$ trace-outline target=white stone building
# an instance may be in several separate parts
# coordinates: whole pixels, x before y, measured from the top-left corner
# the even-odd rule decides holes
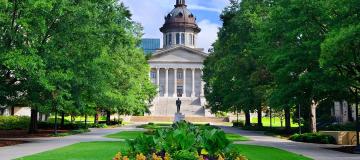
[[[197,35],[201,30],[196,23],[196,17],[188,10],[184,0],[177,0],[175,7],[165,18],[165,24],[159,29],[163,34],[163,48],[156,51],[148,61],[151,67],[151,71],[150,76],[152,81],[158,88],[158,95],[154,100],[150,109],[151,115],[154,116],[173,116],[176,111],[176,101],[179,97],[182,101],[181,112],[187,116],[211,116],[208,111],[204,108],[206,101],[204,97],[204,83],[202,80],[202,75],[203,63],[208,55],[202,49],[196,48],[197,40],[198,42]]]

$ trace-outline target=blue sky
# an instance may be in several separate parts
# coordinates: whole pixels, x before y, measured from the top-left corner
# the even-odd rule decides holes
[[[142,24],[144,28],[144,38],[158,38],[162,39],[162,34],[158,29],[164,24],[164,16],[173,9],[175,4],[176,0],[119,0],[122,2],[129,8],[133,15],[133,20]],[[185,0],[188,7],[194,14],[197,18],[198,25],[202,28],[202,32],[198,35],[198,46],[196,47],[203,48],[207,51],[210,48],[212,43],[216,40],[218,29],[222,24],[219,17],[222,10],[229,4],[229,0]]]

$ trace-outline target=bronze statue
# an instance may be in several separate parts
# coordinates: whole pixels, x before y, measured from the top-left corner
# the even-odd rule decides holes
[[[182,103],[179,97],[178,100],[176,102],[177,109],[177,113],[180,113],[180,110],[181,104]]]

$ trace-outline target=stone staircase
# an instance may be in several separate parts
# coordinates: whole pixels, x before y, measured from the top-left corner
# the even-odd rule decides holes
[[[147,122],[145,123],[154,122],[173,122],[174,120],[174,116],[133,116],[130,118],[130,122]],[[196,123],[220,123],[229,122],[229,119],[227,118],[206,117],[186,117],[185,115],[185,120],[189,122]]]
[[[153,107],[150,108],[151,116],[174,116],[174,115],[177,111],[176,102],[177,98],[171,97],[167,98],[163,97],[157,97],[153,102]],[[182,103],[180,112],[187,116],[194,117],[201,117],[205,116],[205,110],[203,106],[201,104],[201,98],[192,98],[188,97],[186,98],[181,98]]]

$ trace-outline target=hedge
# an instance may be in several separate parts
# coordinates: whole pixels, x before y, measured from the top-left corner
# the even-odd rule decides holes
[[[28,128],[29,126],[30,118],[25,116],[0,116],[0,130],[23,130]]]

